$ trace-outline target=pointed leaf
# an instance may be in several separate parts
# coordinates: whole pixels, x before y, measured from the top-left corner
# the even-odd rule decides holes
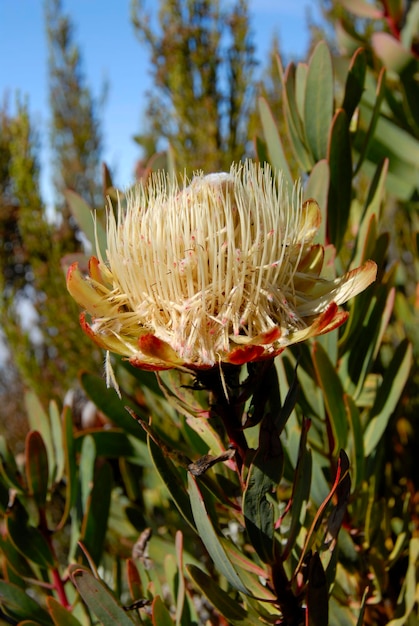
[[[128,413],[125,407],[129,406],[136,412],[141,412],[141,408],[126,396],[124,396],[120,399],[113,388],[107,388],[105,380],[99,376],[85,372],[80,373],[80,382],[85,392],[95,405],[101,411],[117,426],[121,428],[126,432],[144,441],[145,442],[146,436],[144,431],[141,427]]]
[[[343,109],[339,109],[335,114],[330,129],[327,157],[330,169],[330,183],[328,199],[328,220],[327,229],[329,241],[333,243],[339,251],[346,231],[350,208],[352,191],[352,168],[351,145],[348,117]]]
[[[72,566],[70,570],[71,579],[76,587],[87,606],[101,622],[102,626],[114,626],[118,623],[118,626],[132,626],[135,622],[131,618],[127,612],[125,612],[106,585],[101,581],[95,578],[90,571],[85,568],[76,566]]]
[[[367,66],[367,62],[365,49],[359,48],[352,57],[346,79],[345,92],[342,107],[345,110],[349,120],[351,120],[356,108],[360,101],[364,90],[364,86]]]
[[[304,113],[304,125],[308,143],[316,161],[326,158],[328,147],[328,142],[329,130],[333,115],[333,84],[334,80],[331,55],[327,45],[324,41],[320,41],[315,48],[309,62],[305,94]]]
[[[65,468],[65,459],[63,445],[63,434],[61,416],[56,401],[51,401],[49,409],[51,428],[51,433],[56,464],[55,470],[55,474],[53,478],[53,482],[58,483],[62,480]]]
[[[358,161],[356,165],[354,175],[360,170],[361,166],[369,152],[380,117],[380,111],[386,88],[385,81],[386,75],[385,68],[382,68],[378,77],[375,96],[372,111],[369,117],[368,127],[364,137],[362,145],[358,148],[359,154]],[[381,155],[385,153],[382,150]],[[355,144],[357,147],[357,140]]]
[[[14,515],[10,514],[6,519],[7,530],[10,540],[15,547],[23,556],[41,567],[46,568],[54,567],[55,563],[51,548],[47,540],[41,532],[36,528],[28,524],[22,515]]]
[[[54,448],[52,439],[51,426],[49,418],[37,396],[32,392],[25,392],[25,403],[30,429],[39,432],[45,445],[48,457],[49,473],[51,479],[53,479],[56,465]]]
[[[361,420],[359,410],[352,398],[348,395],[345,395],[344,399],[347,412],[349,427],[349,438],[351,457],[351,462],[353,481],[355,490],[360,485],[365,478],[365,463],[364,444]]]
[[[57,530],[64,526],[68,518],[69,513],[75,502],[77,491],[77,484],[76,475],[77,471],[76,460],[76,455],[73,430],[73,424],[71,412],[68,406],[63,409],[63,445],[65,460],[66,492],[65,505],[62,517],[57,527]]]
[[[95,475],[93,487],[87,502],[87,508],[83,520],[80,538],[90,555],[95,564],[99,564],[101,557],[107,529],[109,516],[113,478],[112,469],[109,463],[105,463],[100,466]]]
[[[324,244],[326,237],[327,213],[327,206],[330,177],[329,165],[326,159],[317,162],[311,172],[304,191],[304,200],[313,199],[316,201],[320,208],[322,218],[321,223],[314,242]]]
[[[288,534],[287,543],[283,551],[282,557],[284,561],[294,548],[300,530],[304,523],[305,515],[305,511],[309,501],[312,472],[312,456],[311,451],[307,446],[307,437],[310,423],[307,419],[303,424],[301,433],[298,457],[293,484],[291,499],[291,519]]]
[[[412,361],[412,346],[405,339],[398,347],[386,371],[380,388],[377,392],[376,400],[370,412],[370,419],[364,435],[365,456],[372,454],[379,442],[387,426],[389,420],[399,400],[410,373]]]
[[[75,617],[65,608],[52,596],[48,596],[46,599],[46,603],[48,608],[49,613],[54,623],[54,626],[82,626],[81,622]]]
[[[0,606],[7,615],[19,621],[29,617],[35,619],[41,626],[53,626],[53,622],[45,610],[33,599],[28,595],[19,587],[13,584],[0,580]]]
[[[329,602],[327,582],[325,573],[318,553],[314,552],[310,559],[309,568],[309,574],[307,590],[307,618],[306,622],[308,626],[323,626],[329,623],[328,616],[328,608]]]
[[[247,614],[245,610],[235,601],[211,578],[195,565],[188,565],[187,570],[194,583],[215,608],[225,617],[232,626],[248,626],[249,624],[246,618]]]
[[[172,461],[168,457],[164,455],[161,449],[149,438],[148,442],[150,455],[157,471],[168,490],[173,500],[179,511],[191,527],[195,530],[196,528],[190,502],[186,490],[178,472]]]
[[[317,343],[315,343],[312,350],[313,362],[315,369],[318,383],[322,390],[325,404],[327,409],[327,417],[333,436],[333,449],[330,450],[330,454],[336,455],[340,449],[345,449],[347,440],[347,426],[345,405],[343,399],[344,393],[341,381],[325,350]]]
[[[78,225],[91,244],[94,250],[96,247],[96,232],[99,249],[102,258],[106,259],[106,231],[98,220],[96,220],[96,229],[92,209],[82,197],[74,191],[67,189],[64,193],[72,214]]]
[[[153,601],[152,606],[152,620],[153,626],[173,626],[174,624],[169,611],[164,604],[160,597],[161,596],[156,596]]]
[[[292,177],[279,133],[268,104],[264,98],[259,98],[259,111],[271,166],[274,171],[282,171],[286,185],[290,191],[293,187],[293,181]]]
[[[188,479],[189,492],[192,510],[198,533],[215,565],[217,569],[229,582],[235,589],[243,593],[248,594],[248,593],[239,576],[228,557],[220,541],[209,517],[204,501],[203,496],[198,486],[195,478],[189,474]]]

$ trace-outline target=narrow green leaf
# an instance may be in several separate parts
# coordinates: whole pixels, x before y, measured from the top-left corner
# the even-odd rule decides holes
[[[304,113],[304,121],[305,131],[310,149],[316,162],[327,157],[329,130],[333,115],[333,105],[334,81],[331,54],[326,43],[322,41],[317,44],[309,61],[305,94]]]
[[[169,611],[164,604],[160,596],[156,596],[153,600],[152,607],[152,620],[153,626],[173,626],[174,623],[170,615]]]
[[[35,578],[35,574],[34,571],[27,560],[16,548],[6,534],[5,536],[0,535],[0,550],[11,568],[20,578]]]
[[[310,422],[304,421],[300,439],[298,458],[295,470],[291,499],[291,519],[288,532],[287,543],[284,549],[282,558],[285,560],[294,548],[295,543],[301,528],[304,523],[305,511],[309,500],[311,484],[312,470],[312,457],[311,450],[307,448],[307,438]]]
[[[268,152],[271,166],[274,171],[282,171],[286,185],[290,191],[293,187],[293,181],[288,162],[277,127],[268,104],[264,98],[259,98],[259,111]]]
[[[384,375],[383,381],[377,393],[376,400],[370,412],[370,420],[365,431],[364,439],[365,455],[367,457],[374,451],[380,440],[387,426],[389,420],[399,400],[410,373],[412,360],[412,346],[405,339],[398,347]]]
[[[42,437],[38,431],[31,431],[27,434],[25,446],[25,467],[28,485],[30,493],[34,498],[38,506],[42,508],[45,506],[48,489],[48,477],[49,473],[47,451]]]
[[[83,513],[86,513],[87,502],[93,487],[93,483],[96,457],[96,448],[94,440],[90,434],[83,437],[82,442],[78,465],[79,467],[79,479],[80,485],[81,505]]]
[[[198,533],[215,565],[218,570],[229,582],[235,589],[243,593],[248,594],[246,587],[243,584],[236,570],[229,559],[220,541],[209,517],[204,501],[203,496],[198,486],[195,478],[190,474],[188,474],[188,488],[192,510]]]
[[[7,487],[15,489],[19,493],[23,492],[24,480],[20,473],[16,463],[16,460],[9,447],[6,438],[2,435],[0,435],[0,472],[2,480]]]
[[[52,619],[55,626],[83,626],[79,620],[75,617],[65,608],[52,596],[48,596],[46,600],[47,605],[49,613]]]
[[[352,397],[346,394],[344,398],[347,414],[349,426],[349,441],[353,482],[355,490],[360,486],[365,477],[365,459],[363,434],[361,420],[359,410],[352,398]]]
[[[367,62],[365,49],[361,48],[358,48],[352,58],[350,64],[347,74],[346,80],[344,97],[342,107],[345,110],[349,120],[351,119],[361,99],[364,90],[364,86],[367,66]]]
[[[131,619],[128,612],[125,612],[106,585],[101,581],[95,578],[88,569],[77,566],[73,566],[70,570],[71,579],[76,587],[87,606],[101,622],[102,626],[131,626],[136,623]]]
[[[83,441],[86,436],[91,436],[95,444],[97,457],[114,458],[118,458],[123,457],[140,466],[147,467],[151,466],[146,444],[140,440],[126,434],[119,429],[112,428],[104,430],[87,430],[76,434],[75,441],[75,449],[76,453],[80,452]]]
[[[344,109],[338,109],[335,114],[330,129],[327,156],[330,169],[330,182],[328,200],[328,219],[327,230],[329,239],[339,251],[342,244],[344,235],[346,231],[351,203],[352,187],[352,167],[351,144],[348,118]]]
[[[64,527],[71,509],[74,505],[77,493],[77,482],[76,477],[77,471],[75,446],[73,430],[73,422],[70,407],[64,407],[62,419],[63,421],[63,445],[65,464],[66,488],[65,505],[62,517],[57,527],[57,530]]]
[[[296,68],[295,77],[295,102],[300,119],[303,120],[305,119],[305,98],[307,81],[308,69],[308,65],[305,63],[298,63]]]
[[[325,350],[321,347],[319,343],[314,343],[312,353],[315,370],[318,383],[323,393],[324,400],[327,410],[327,417],[333,436],[333,449],[330,450],[330,454],[336,455],[340,449],[345,449],[347,440],[347,432],[346,409],[343,399],[344,393],[341,381]]]
[[[45,411],[37,396],[32,392],[30,391],[25,393],[24,399],[29,422],[30,430],[38,431],[41,435],[47,451],[50,479],[53,480],[55,471],[56,464],[55,455],[52,437],[50,420],[48,415]]]
[[[329,602],[327,582],[325,573],[318,553],[314,552],[310,559],[309,566],[309,572],[306,598],[307,596],[307,618],[306,623],[310,626],[324,626],[329,623],[328,608]]]
[[[269,501],[268,497],[276,488],[282,476],[284,461],[284,457],[278,432],[271,415],[269,413],[262,422],[260,430],[259,446],[250,466],[243,498],[243,512],[247,531],[251,542],[261,560],[270,564],[274,558],[274,514],[273,503]]]
[[[14,515],[10,514],[6,519],[6,523],[9,539],[14,546],[23,556],[41,567],[48,569],[55,566],[54,558],[49,543],[42,533],[36,528],[26,523],[26,521],[23,515]]]
[[[56,461],[55,474],[53,477],[53,482],[58,483],[62,480],[65,468],[65,459],[63,447],[63,436],[61,416],[56,401],[50,401],[49,412],[51,427],[51,433],[54,451],[55,461]]]
[[[87,203],[80,195],[73,191],[68,189],[64,193],[72,214],[78,225],[91,244],[94,250],[96,248],[95,225],[92,208]],[[101,254],[103,258],[106,258],[106,231],[98,220],[96,220],[96,228],[97,238]]]
[[[191,527],[196,531],[196,528],[190,502],[184,485],[181,479],[178,471],[173,463],[168,457],[164,455],[161,449],[149,437],[148,443],[150,455],[157,471],[168,490],[176,506],[181,514]]]
[[[404,626],[410,623],[408,619],[411,614],[414,610],[415,604],[417,604],[418,589],[417,570],[419,559],[419,538],[414,537],[410,539],[409,546],[409,559],[403,591],[404,591],[404,615],[388,622],[388,626]]]
[[[108,523],[113,482],[113,478],[112,469],[109,463],[104,463],[98,469],[94,478],[94,483],[87,501],[86,511],[83,520],[80,538],[93,560],[95,564],[99,564],[102,554]]]
[[[371,228],[372,221],[375,216],[377,221],[381,213],[381,208],[384,198],[385,190],[385,186],[388,170],[389,160],[386,158],[379,164],[371,181],[359,229],[357,235],[353,258],[352,257],[351,267],[357,267],[369,258],[373,258],[373,251],[376,245],[376,231]]]
[[[328,161],[324,159],[317,162],[311,172],[304,191],[304,201],[313,198],[317,202],[320,208],[322,218],[320,226],[315,238],[315,243],[319,243],[324,244],[326,237],[327,213],[328,194],[330,181],[330,174]]]
[[[354,174],[358,173],[370,149],[375,132],[379,121],[381,105],[385,94],[385,81],[386,75],[385,68],[382,68],[378,77],[376,91],[373,108],[370,116],[367,130],[363,139],[362,146],[358,147],[357,137],[354,144],[358,149],[359,155]]]
[[[35,619],[41,626],[53,626],[53,623],[47,612],[33,599],[26,594],[21,588],[13,584],[0,580],[0,606],[7,615],[19,621],[28,618]]]
[[[249,626],[249,622],[246,618],[248,613],[235,601],[211,578],[198,567],[194,565],[188,565],[186,569],[195,584],[210,602],[225,618],[233,626]]]
[[[299,115],[296,99],[296,69],[294,64],[290,62],[283,79],[283,100],[284,114],[287,126],[289,136],[295,156],[301,168],[304,172],[310,171],[314,163],[313,159],[306,146],[306,140],[303,123]]]
[[[124,431],[145,442],[146,438],[145,432],[141,427],[128,413],[125,407],[128,406],[137,413],[142,413],[142,409],[128,397],[124,396],[120,399],[113,389],[107,387],[104,379],[96,375],[83,371],[80,375],[80,382],[85,392],[95,405],[101,411],[112,421],[114,425],[123,429]]]

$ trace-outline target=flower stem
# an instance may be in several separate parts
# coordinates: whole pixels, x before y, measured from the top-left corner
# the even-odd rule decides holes
[[[240,368],[236,366],[222,366],[222,367],[200,372],[196,375],[200,384],[210,392],[210,413],[212,417],[218,417],[222,422],[229,440],[229,445],[236,450],[236,461],[239,472],[243,465],[248,448],[247,441],[243,431],[242,422],[243,407],[244,403],[238,397],[240,388],[239,383]]]

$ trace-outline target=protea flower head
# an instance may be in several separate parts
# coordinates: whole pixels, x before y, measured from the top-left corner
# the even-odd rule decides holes
[[[314,200],[303,202],[300,183],[288,190],[280,173],[274,176],[269,168],[248,162],[243,165],[233,165],[229,173],[197,175],[182,188],[162,173],[152,175],[148,183],[137,187],[128,196],[125,210],[120,202],[117,216],[109,209],[107,220],[107,259],[91,257],[88,276],[84,277],[75,263],[69,269],[67,279],[68,291],[85,311],[81,315],[81,327],[100,347],[127,357],[132,365],[149,370],[158,370],[178,367],[197,371],[223,363],[241,364],[273,357],[283,351],[286,346],[329,331],[343,323],[348,314],[337,307],[364,289],[376,278],[376,266],[373,260],[335,280],[323,279],[324,247],[312,243],[320,224],[320,209]]]

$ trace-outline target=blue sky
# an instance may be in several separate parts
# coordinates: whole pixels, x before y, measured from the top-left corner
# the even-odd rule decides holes
[[[108,85],[108,95],[101,115],[105,146],[104,158],[115,173],[115,181],[120,188],[132,183],[134,164],[141,154],[131,135],[141,131],[142,114],[145,104],[145,93],[151,84],[148,52],[135,36],[129,17],[130,0],[63,0],[64,10],[71,15],[75,28],[75,41],[81,48],[86,79],[95,96],[100,96],[105,80]],[[47,48],[44,25],[43,0],[0,0],[0,96],[3,101],[7,92],[11,111],[14,106],[16,92],[28,98],[29,108],[40,137],[42,166],[42,192],[47,202],[51,200],[51,172],[48,145],[48,129]],[[287,59],[304,55],[308,44],[306,20],[307,11],[311,10],[313,16],[318,19],[318,10],[315,0],[249,0],[257,58],[262,62],[268,52],[273,34],[278,34],[283,52]],[[148,7],[158,3],[148,0]]]

